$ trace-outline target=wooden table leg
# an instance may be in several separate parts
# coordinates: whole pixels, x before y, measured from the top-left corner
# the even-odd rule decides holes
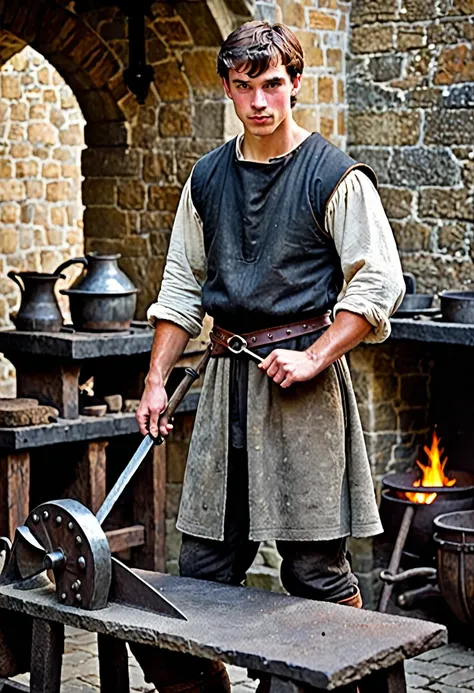
[[[0,535],[8,536],[12,539],[17,526],[22,525],[27,517],[29,510],[30,466],[30,456],[28,452],[17,452],[0,456]]]
[[[30,693],[60,693],[62,658],[64,650],[64,625],[34,618],[33,623],[31,659]]]
[[[154,446],[152,451],[142,465],[137,475],[134,487],[134,522],[144,525],[145,531],[145,544],[141,547],[133,549],[133,566],[144,569],[164,572],[166,568],[165,541],[165,510],[166,488],[166,443],[159,446]]]
[[[94,441],[87,444],[83,454],[76,464],[74,481],[68,490],[68,495],[75,498],[96,514],[106,496],[106,453],[107,441]]]
[[[404,666],[404,662],[402,661],[386,669],[374,673],[362,679],[359,684],[359,689],[360,693],[373,693],[375,690],[378,693],[406,693],[407,689]]]
[[[100,672],[100,689],[101,693],[129,693],[130,689],[129,680],[128,653],[125,641],[98,633],[99,670]]]

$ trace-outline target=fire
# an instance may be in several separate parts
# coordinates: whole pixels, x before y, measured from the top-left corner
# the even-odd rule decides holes
[[[417,464],[422,471],[423,475],[421,479],[414,482],[413,487],[433,487],[452,486],[456,483],[456,479],[448,479],[443,472],[448,458],[441,459],[445,451],[438,446],[440,441],[435,431],[433,433],[431,448],[425,445],[424,450],[429,460],[429,464],[425,466],[417,460]],[[438,494],[436,493],[407,492],[406,497],[411,501],[416,503],[427,504],[433,503]]]

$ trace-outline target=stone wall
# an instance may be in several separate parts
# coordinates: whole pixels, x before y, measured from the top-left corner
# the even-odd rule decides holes
[[[472,283],[474,272],[472,243],[474,227],[474,56],[474,1],[467,0],[354,0],[351,16],[350,66],[348,71],[349,143],[351,153],[374,167],[379,177],[380,191],[397,240],[405,270],[413,272],[418,280],[419,290],[433,292],[448,288],[466,288]]]
[[[83,236],[80,159],[83,145],[84,118],[72,91],[59,74],[41,55],[29,47],[25,47],[4,64],[0,72],[0,328],[12,327],[10,315],[19,309],[20,290],[6,275],[9,270],[52,272],[64,259],[83,253]],[[15,396],[14,373],[10,363],[3,358],[0,362],[0,396]],[[68,280],[57,282],[58,291],[70,282],[75,273],[74,269],[67,271]],[[68,309],[66,298],[58,295],[65,316]]]
[[[298,123],[309,130],[318,132],[338,146],[345,148],[346,140],[346,119],[347,109],[345,89],[346,55],[347,41],[351,3],[337,0],[278,0],[281,13],[281,21],[292,28],[303,46],[305,54],[305,67],[302,86],[294,112],[295,118]]]

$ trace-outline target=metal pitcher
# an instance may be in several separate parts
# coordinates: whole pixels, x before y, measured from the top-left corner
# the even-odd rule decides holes
[[[53,274],[33,272],[17,272],[11,269],[7,276],[13,280],[20,288],[22,296],[20,308],[15,318],[12,318],[17,330],[24,331],[59,332],[63,324],[63,318],[54,290],[58,278],[66,279],[64,275],[57,273]]]
[[[101,255],[93,252],[83,257],[73,258],[60,265],[56,270],[57,274],[72,264],[80,263],[84,265],[85,270],[78,278],[69,289],[60,292],[69,297],[72,322],[76,330],[97,332],[106,331],[121,331],[128,330],[135,313],[137,288],[117,264],[121,254],[107,255]]]

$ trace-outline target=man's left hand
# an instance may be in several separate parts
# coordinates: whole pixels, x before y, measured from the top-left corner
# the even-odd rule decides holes
[[[259,366],[260,369],[266,371],[267,375],[283,388],[286,388],[296,382],[303,382],[309,380],[318,375],[322,368],[322,364],[315,354],[304,351],[295,351],[283,349],[275,349],[264,360]]]

